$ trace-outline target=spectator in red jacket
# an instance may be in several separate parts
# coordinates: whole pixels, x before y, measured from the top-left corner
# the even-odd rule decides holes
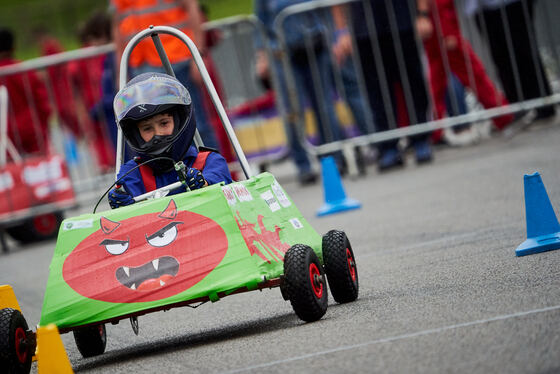
[[[68,65],[65,63],[47,67],[46,69],[48,80],[54,96],[54,101],[56,113],[62,125],[70,131],[74,137],[78,138],[82,132],[76,112],[73,94],[68,71]],[[42,56],[48,56],[64,52],[62,45],[55,37],[50,34],[47,28],[43,26],[39,26],[33,30],[33,35],[38,44]]]
[[[503,93],[498,90],[486,73],[483,64],[473,50],[469,42],[462,36],[453,0],[433,0],[430,7],[430,11],[420,16],[429,17],[434,26],[432,34],[424,39],[424,46],[429,62],[429,72],[430,84],[435,105],[436,119],[442,119],[446,111],[445,93],[448,87],[448,75],[452,71],[464,86],[470,88],[475,94],[482,105],[486,108],[490,108],[509,104]],[[513,121],[514,116],[510,114],[493,118],[494,125],[501,130]],[[468,73],[472,68],[472,76]]]
[[[51,112],[46,88],[43,82],[35,72],[29,71],[24,73],[12,74],[0,77],[0,84],[7,87],[9,97],[8,120],[8,136],[18,151],[23,154],[47,153],[48,149],[48,122]],[[13,58],[15,39],[11,30],[2,27],[0,31],[0,67],[16,64],[20,62]]]

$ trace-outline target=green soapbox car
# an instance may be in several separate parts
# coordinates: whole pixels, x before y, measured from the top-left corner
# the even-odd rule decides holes
[[[340,303],[355,301],[358,296],[358,274],[352,247],[344,232],[333,230],[322,236],[313,229],[271,173],[252,174],[218,98],[215,103],[247,179],[226,185],[220,184],[169,196],[159,189],[141,198],[149,198],[125,207],[66,219],[61,224],[50,269],[39,326],[55,324],[61,333],[72,331],[79,351],[85,358],[103,354],[106,344],[106,324],[130,318],[134,332],[138,333],[138,316],[179,306],[195,306],[208,301],[215,302],[226,296],[259,289],[279,287],[284,300],[289,300],[297,316],[308,323],[320,319],[327,311],[327,281],[334,300]],[[0,350],[0,364],[13,368],[15,372],[28,372],[35,347],[35,337],[18,309],[6,308],[0,310]],[[212,97],[217,97],[196,48],[190,39],[176,29],[160,26],[145,30],[132,39],[123,56],[128,57],[130,50],[143,37],[151,36],[157,46],[159,33],[171,34],[181,38],[191,50]],[[126,69],[121,62],[121,87]],[[161,59],[166,67],[165,54]]]

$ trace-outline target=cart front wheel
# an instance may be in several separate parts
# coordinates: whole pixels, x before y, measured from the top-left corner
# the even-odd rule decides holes
[[[296,315],[301,319],[308,322],[319,320],[325,314],[328,304],[328,298],[327,285],[323,268],[317,256],[309,246],[297,244],[289,249],[286,253],[284,261],[284,278],[282,288],[282,292],[290,301]]]
[[[325,270],[332,295],[336,302],[341,303],[351,302],[357,299],[359,287],[358,278],[358,271],[353,251],[349,241],[345,233],[337,230],[332,230],[323,236],[322,243],[323,256],[325,264]]]
[[[73,331],[74,339],[77,347],[82,356],[85,358],[96,356],[104,353],[106,346],[106,329],[104,323],[99,325],[83,327]]]
[[[29,344],[27,337],[28,327],[27,322],[19,310],[8,308],[0,310],[0,368],[7,369],[7,373],[29,373],[30,371],[33,352],[31,352],[32,344]]]

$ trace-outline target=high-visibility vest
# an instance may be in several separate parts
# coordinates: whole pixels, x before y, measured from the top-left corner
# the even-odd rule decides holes
[[[127,42],[135,35],[151,25],[158,26],[170,26],[181,30],[195,42],[191,28],[189,16],[179,0],[111,0],[115,10],[118,23],[118,29],[123,39]],[[145,38],[133,50],[129,60],[130,66],[137,67],[146,63],[153,66],[161,66],[161,61],[151,38]],[[191,56],[189,50],[181,40],[172,35],[160,34],[159,36],[169,59],[172,64],[188,60]]]

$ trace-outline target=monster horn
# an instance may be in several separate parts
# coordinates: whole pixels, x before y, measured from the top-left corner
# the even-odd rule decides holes
[[[119,222],[115,222],[108,219],[104,217],[101,217],[100,222],[101,228],[105,234],[109,234],[113,232],[120,224]]]
[[[164,211],[158,216],[161,218],[170,219],[174,219],[177,215],[177,208],[175,203],[174,200],[170,200],[169,204],[168,205]]]

